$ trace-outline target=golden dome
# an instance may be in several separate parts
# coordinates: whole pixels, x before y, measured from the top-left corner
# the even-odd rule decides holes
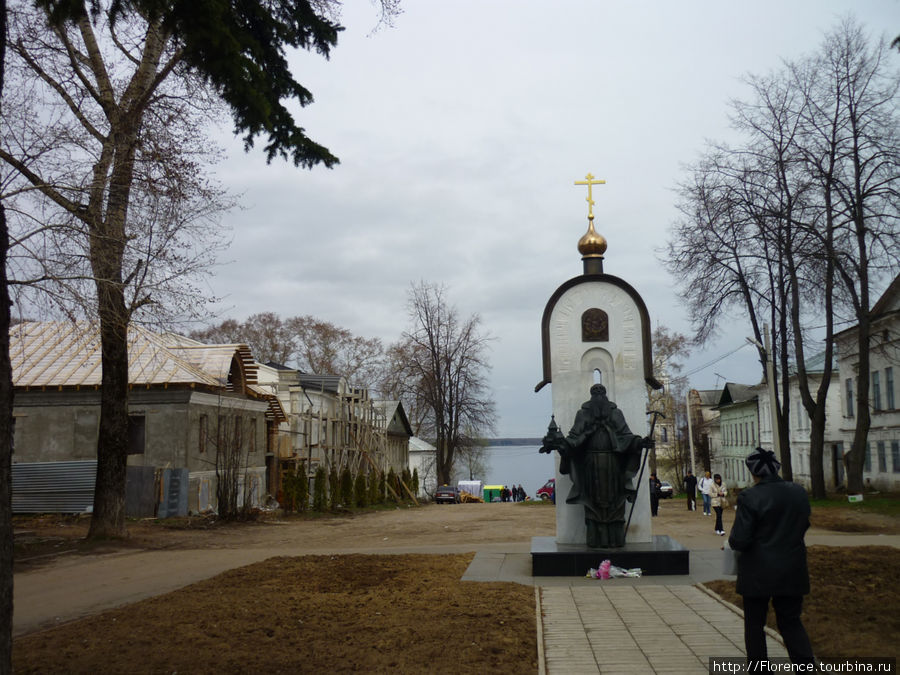
[[[594,258],[598,257],[602,258],[607,248],[607,243],[606,239],[595,231],[593,221],[592,215],[589,219],[589,225],[588,230],[580,239],[578,243],[578,249],[584,258]]]

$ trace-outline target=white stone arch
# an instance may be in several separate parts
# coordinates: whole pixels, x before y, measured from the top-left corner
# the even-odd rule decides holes
[[[602,376],[601,381],[607,391],[607,396],[610,400],[615,401],[615,375],[614,362],[612,356],[605,348],[593,347],[585,351],[581,358],[580,371],[586,374],[585,386],[581,388],[585,393],[585,398],[589,396],[589,391],[595,380],[594,373],[599,370]]]

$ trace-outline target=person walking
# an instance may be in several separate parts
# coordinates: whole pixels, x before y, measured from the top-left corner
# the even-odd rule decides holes
[[[727,489],[722,480],[721,474],[716,473],[710,487],[709,492],[711,505],[716,515],[715,530],[717,535],[724,536],[725,534],[722,517],[724,507],[727,506]]]
[[[703,506],[703,514],[707,516],[711,515],[711,499],[707,492],[707,490],[712,481],[711,475],[709,471],[706,471],[704,476],[698,480],[698,488],[702,498]]]
[[[735,519],[728,542],[732,549],[738,552],[738,569],[736,592],[743,597],[745,646],[749,663],[767,660],[767,649],[764,629],[770,601],[774,607],[777,625],[792,663],[814,663],[812,647],[801,619],[803,596],[809,594],[810,586],[804,535],[809,526],[810,506],[806,491],[800,486],[782,479],[778,474],[780,463],[773,452],[758,447],[745,461],[755,484],[739,493]]]
[[[651,473],[649,480],[649,488],[651,508],[651,516],[657,516],[659,504],[661,487],[661,482],[657,477],[655,473]]]
[[[697,480],[690,470],[688,470],[683,482],[687,496],[687,507],[690,512],[696,510],[696,496]]]

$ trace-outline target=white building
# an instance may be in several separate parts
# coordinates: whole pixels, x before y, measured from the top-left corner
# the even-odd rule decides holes
[[[417,471],[419,479],[419,489],[417,497],[432,497],[437,486],[435,465],[436,455],[436,447],[417,437],[411,437],[409,441],[409,472]]]
[[[802,401],[797,373],[792,373],[790,377],[790,434],[791,462],[794,482],[811,488],[810,457],[810,443],[811,421]],[[824,452],[823,463],[826,489],[833,489],[843,482],[843,438],[840,427],[841,407],[838,371],[832,370],[831,381],[826,398],[826,423],[824,433]],[[769,450],[773,449],[770,398],[767,385],[763,384],[758,386],[759,405],[760,445]],[[824,352],[807,359],[806,367],[811,395],[815,397],[824,373]]]
[[[900,276],[898,276],[871,309],[871,320],[869,412],[871,421],[863,475],[866,484],[880,490],[900,490],[900,411],[898,407],[898,391],[896,379],[900,376]],[[859,366],[857,339],[858,326],[854,326],[835,335],[835,342],[838,348],[838,363],[840,383],[840,431],[845,448],[849,450],[856,425],[856,382]]]

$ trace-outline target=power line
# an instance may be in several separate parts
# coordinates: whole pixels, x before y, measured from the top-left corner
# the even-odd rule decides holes
[[[717,363],[730,356],[749,345],[751,343],[745,342],[734,349],[720,356],[709,362],[675,378],[671,378],[670,382],[677,382],[686,380],[691,376],[716,364]]]

